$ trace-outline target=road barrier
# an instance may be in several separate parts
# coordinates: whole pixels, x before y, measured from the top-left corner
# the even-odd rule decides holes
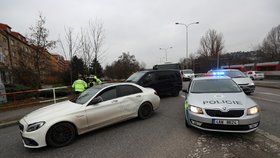
[[[60,100],[64,100],[70,97],[71,95],[71,87],[69,86],[64,86],[60,87],[48,88],[41,89],[37,89],[31,90],[21,91],[6,93],[1,93],[0,96],[7,96],[9,99],[8,103],[2,104],[0,105],[0,109],[3,109],[11,107],[18,107],[28,105],[38,104],[51,102],[55,103]],[[64,90],[63,94],[62,92],[62,97],[58,97],[57,95],[58,91],[63,92],[60,90]]]

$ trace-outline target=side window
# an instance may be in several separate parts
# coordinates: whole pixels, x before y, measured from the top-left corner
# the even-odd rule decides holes
[[[144,77],[143,82],[145,84],[151,84],[155,79],[155,74],[154,73],[150,73],[148,74]],[[136,86],[136,88],[137,88],[137,87]]]
[[[250,74],[252,74],[252,72],[247,73]]]
[[[140,93],[143,91],[137,87],[130,85],[121,85],[117,87],[117,93],[118,95],[116,96],[121,97],[126,96],[134,94]]]
[[[111,100],[117,98],[116,87],[110,87],[112,88],[108,88],[106,89],[98,95],[98,96],[102,97],[103,101],[106,101]]]

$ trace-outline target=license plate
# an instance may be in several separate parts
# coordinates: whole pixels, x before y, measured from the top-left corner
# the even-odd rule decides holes
[[[238,125],[239,123],[239,121],[237,120],[225,120],[213,119],[212,122],[212,124],[216,124],[229,125]]]

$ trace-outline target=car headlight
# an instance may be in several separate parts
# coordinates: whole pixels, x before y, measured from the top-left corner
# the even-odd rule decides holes
[[[258,113],[259,112],[259,108],[257,106],[253,106],[255,107],[252,107],[247,110],[247,114],[249,115],[253,115]]]
[[[189,110],[194,113],[199,114],[203,114],[202,108],[190,105],[189,106]]]
[[[253,82],[248,84],[251,86],[254,86],[254,83]]]
[[[31,132],[37,130],[42,127],[45,123],[45,121],[41,121],[39,122],[33,123],[28,125],[26,132],[27,130],[27,132]]]

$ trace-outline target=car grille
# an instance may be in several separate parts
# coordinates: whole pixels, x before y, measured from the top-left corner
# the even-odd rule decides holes
[[[250,129],[249,126],[250,125],[218,125],[214,124],[202,123],[201,127],[204,128],[211,129],[226,130],[234,130],[232,131],[236,130],[240,131],[245,130],[243,131],[248,130]]]
[[[208,115],[214,117],[239,117],[243,116],[244,112],[244,110],[230,110],[227,112],[223,112],[219,110],[213,110],[207,109],[205,110]]]
[[[24,130],[24,126],[23,125],[19,123],[19,128],[22,132]]]

